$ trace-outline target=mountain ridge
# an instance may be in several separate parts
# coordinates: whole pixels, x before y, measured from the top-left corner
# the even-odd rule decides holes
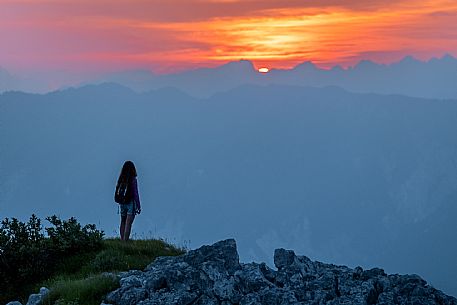
[[[207,97],[195,97],[176,87],[168,86],[141,92],[136,91],[123,84],[112,82],[102,82],[104,83],[86,84],[78,86],[71,86],[44,93],[38,93],[26,92],[19,90],[13,90],[1,92],[0,97],[7,97],[15,95],[21,95],[25,97],[37,97],[58,96],[64,94],[83,94],[87,93],[102,94],[127,94],[142,97],[151,97],[164,95],[168,95],[197,101],[204,101],[213,99],[219,97],[229,95],[233,93],[237,94],[241,92],[255,92],[257,89],[262,96],[266,94],[261,92],[266,92],[280,90],[284,91],[293,90],[297,92],[320,92],[325,94],[329,92],[347,94],[351,95],[371,97],[375,96],[382,97],[402,97],[408,99],[431,101],[435,100],[452,102],[457,100],[457,98],[447,98],[439,99],[428,97],[417,97],[395,93],[358,92],[351,91],[339,86],[333,85],[329,85],[321,87],[315,86],[299,85],[277,84],[273,83],[267,84],[243,84],[223,91],[217,92]]]
[[[272,68],[269,73],[258,73],[254,68],[252,62],[245,60],[231,62],[215,68],[204,68],[187,71],[181,73],[165,75],[154,75],[149,78],[145,78],[142,82],[133,83],[127,78],[123,78],[121,74],[106,75],[105,79],[112,79],[124,83],[138,91],[165,86],[177,87],[191,95],[198,97],[207,97],[215,93],[236,87],[245,84],[289,84],[321,87],[330,86],[338,86],[353,92],[368,92],[387,94],[398,94],[416,97],[443,98],[457,98],[457,59],[447,54],[440,58],[433,58],[427,61],[421,61],[411,56],[406,56],[399,61],[388,64],[381,64],[368,60],[363,60],[351,67],[343,68],[336,66],[330,69],[321,69],[311,62],[307,61],[297,65],[291,69],[278,69]]]
[[[382,264],[388,272],[417,272],[448,293],[457,291],[454,280],[457,270],[453,259],[457,254],[456,244],[450,241],[456,228],[454,204],[457,192],[457,177],[455,167],[457,102],[371,94],[356,94],[333,88],[307,88],[272,85],[268,87],[253,85],[199,100],[161,91],[144,94],[128,91],[122,96],[107,87],[91,87],[101,92],[94,94],[84,90],[51,95],[29,95],[10,93],[0,95],[2,144],[0,152],[0,202],[13,203],[2,206],[2,216],[24,215],[35,201],[39,215],[55,213],[58,209],[64,216],[79,215],[86,222],[101,222],[100,226],[112,233],[119,220],[111,195],[120,164],[129,158],[138,165],[140,191],[146,207],[135,222],[138,232],[151,232],[180,241],[191,239],[195,246],[229,235],[236,236],[243,260],[271,261],[270,253],[277,247],[293,248],[314,258],[354,266],[359,263],[365,268]],[[91,176],[95,183],[87,183],[87,174]],[[210,231],[195,223],[214,227]],[[448,228],[448,231],[438,230],[437,226]],[[447,249],[435,261],[441,249]]]
[[[389,64],[380,64],[370,60],[362,60],[353,66],[343,68],[337,65],[329,69],[323,69],[308,61],[301,63],[290,69],[276,69],[272,67],[269,73],[259,73],[254,67],[253,63],[248,60],[233,61],[213,68],[198,68],[170,74],[156,74],[147,70],[130,70],[110,73],[94,77],[88,77],[78,83],[73,82],[73,86],[111,82],[118,83],[138,92],[142,92],[159,89],[165,87],[175,87],[188,94],[195,97],[208,97],[216,93],[228,90],[244,84],[280,84],[301,85],[321,87],[330,86],[338,86],[353,92],[369,92],[385,94],[398,94],[416,97],[457,99],[457,59],[450,54],[446,54],[439,58],[432,58],[426,61],[422,61],[410,56],[406,56],[400,60]],[[3,85],[0,81],[0,92],[9,90],[36,91],[38,87],[42,86],[41,92],[49,92],[49,85],[41,79],[39,83],[32,86],[32,79],[25,80],[3,73]]]

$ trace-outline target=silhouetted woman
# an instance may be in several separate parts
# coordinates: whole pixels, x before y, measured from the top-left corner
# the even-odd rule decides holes
[[[125,241],[129,240],[132,225],[136,214],[141,214],[141,208],[137,184],[137,174],[136,169],[132,161],[126,161],[123,166],[117,183],[116,190],[115,199],[120,205],[121,220],[120,229],[120,236],[121,240]]]

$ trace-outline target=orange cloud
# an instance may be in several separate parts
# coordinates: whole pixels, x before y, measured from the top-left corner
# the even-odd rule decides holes
[[[323,67],[339,64],[344,66],[351,65],[362,59],[372,59],[382,62],[388,62],[409,54],[425,59],[445,53],[457,54],[457,3],[453,0],[421,0],[384,1],[312,0],[303,5],[303,1],[211,0],[186,1],[182,0],[154,1],[139,0],[133,1],[120,0],[115,2],[104,0],[95,1],[17,0],[0,0],[3,9],[0,13],[0,38],[7,43],[0,50],[0,65],[6,60],[12,62],[21,62],[25,65],[34,65],[40,59],[42,64],[50,66],[81,67],[88,66],[101,69],[117,69],[146,67],[159,71],[173,71],[195,67],[215,65],[231,60],[250,59],[258,66],[289,68],[308,59]]]

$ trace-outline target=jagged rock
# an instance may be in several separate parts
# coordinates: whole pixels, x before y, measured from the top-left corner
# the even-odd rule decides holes
[[[159,257],[142,272],[137,270],[120,274],[120,288],[108,294],[105,301],[114,305],[131,305],[135,304],[148,305],[162,304],[225,305],[235,304],[244,305],[276,304],[281,305],[294,304],[326,304],[330,305],[349,304],[370,305],[375,304],[418,304],[457,305],[457,299],[450,297],[428,285],[423,279],[416,275],[387,275],[382,269],[376,268],[364,271],[360,266],[354,269],[313,261],[305,256],[298,256],[291,250],[277,249],[274,254],[274,260],[277,270],[273,270],[263,263],[240,263],[234,239],[229,239],[210,246],[204,246],[177,257]]]

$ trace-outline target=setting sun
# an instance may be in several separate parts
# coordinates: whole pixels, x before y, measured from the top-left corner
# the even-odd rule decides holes
[[[269,72],[269,68],[263,67],[261,68],[260,69],[259,67],[258,72],[263,73],[268,73]]]

